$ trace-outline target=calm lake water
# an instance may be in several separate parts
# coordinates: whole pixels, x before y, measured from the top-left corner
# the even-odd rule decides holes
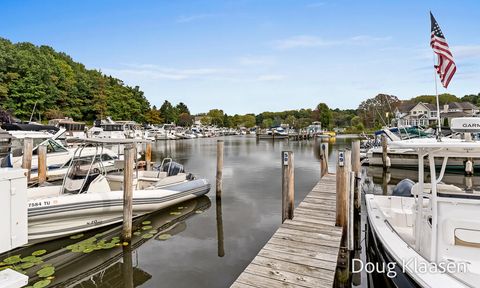
[[[118,241],[120,226],[91,232],[78,239],[67,238],[15,251],[4,256],[19,255],[22,259],[34,252],[46,253],[13,265],[18,268],[22,263],[33,262],[20,268],[31,277],[30,285],[43,280],[48,286],[99,287],[133,287],[155,287],[229,287],[270,238],[281,223],[281,150],[290,150],[294,151],[295,179],[295,201],[297,205],[319,180],[319,141],[283,141],[257,140],[253,137],[243,136],[228,136],[230,137],[156,142],[153,147],[153,160],[160,161],[165,157],[170,157],[185,166],[186,170],[200,177],[209,179],[213,188],[207,195],[135,220],[134,227],[137,232],[132,241],[132,246],[122,247]],[[225,144],[224,159],[223,195],[220,202],[215,200],[216,141],[223,138]],[[350,145],[350,139],[338,138],[330,144],[329,163],[330,171],[334,166],[337,149]],[[153,237],[145,236],[145,230],[152,230]],[[42,266],[47,266],[39,277],[37,272]],[[43,277],[51,273],[51,277]]]

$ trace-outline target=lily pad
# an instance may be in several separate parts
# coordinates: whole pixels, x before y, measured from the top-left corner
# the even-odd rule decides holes
[[[120,239],[118,238],[111,238],[113,239],[109,242],[115,244],[120,242]]]
[[[181,215],[181,212],[170,212],[170,215]]]
[[[178,210],[181,210],[185,208],[182,206],[177,207]]]
[[[148,226],[144,226],[143,225],[142,230],[149,230],[153,228],[153,227],[149,225]]]
[[[152,231],[151,229],[148,233],[152,234],[156,234],[158,231],[154,229]]]
[[[42,280],[37,282],[33,285],[33,288],[42,288],[48,286],[51,282],[51,280],[45,279],[46,280]]]
[[[155,235],[149,233],[145,233],[147,234],[142,235],[142,238],[147,239],[151,238]]]
[[[4,259],[3,262],[6,264],[14,264],[18,263],[22,260],[20,256],[21,255],[14,255]]]
[[[90,253],[94,251],[94,248],[88,247],[90,248],[86,248],[81,252],[86,253]]]
[[[35,251],[31,254],[34,256],[40,256],[46,253],[48,251],[44,249],[42,249],[40,250]]]
[[[55,268],[53,266],[49,266],[41,269],[36,272],[39,277],[45,278],[51,276],[55,273]]]
[[[28,256],[21,259],[21,262],[32,262],[34,263],[39,261],[40,260],[42,259],[39,257],[34,256],[32,255],[33,256]]]
[[[151,221],[144,221],[140,224],[144,225],[148,225],[151,224]]]
[[[105,245],[104,243],[103,249],[110,249],[116,246],[115,243],[106,243]]]
[[[133,233],[133,235],[140,236],[142,233],[139,231],[137,231]]]
[[[70,236],[70,239],[74,239],[73,240],[82,238],[82,237],[85,235],[81,233],[79,234]]]
[[[162,234],[157,237],[157,239],[162,240],[162,241],[170,239],[172,236],[171,234],[165,233],[166,234]]]
[[[20,268],[25,269],[27,269],[33,267],[35,264],[31,262],[26,262],[28,263],[24,263],[20,265]]]

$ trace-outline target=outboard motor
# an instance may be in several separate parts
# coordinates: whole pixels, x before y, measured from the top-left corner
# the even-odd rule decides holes
[[[168,177],[169,176],[173,176],[176,175],[180,173],[184,173],[184,169],[183,165],[180,164],[172,161],[164,165],[163,170],[163,172],[167,172]]]
[[[394,187],[392,192],[392,196],[410,197],[414,196],[411,194],[411,190],[415,182],[407,178],[402,180]]]

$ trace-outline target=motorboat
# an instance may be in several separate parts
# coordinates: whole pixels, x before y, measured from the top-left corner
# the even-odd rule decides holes
[[[383,287],[408,287],[477,287],[480,280],[480,192],[477,187],[457,185],[446,182],[444,178],[448,160],[457,157],[467,157],[467,167],[473,168],[472,162],[480,159],[480,143],[473,141],[467,135],[466,140],[455,142],[420,142],[413,139],[390,143],[395,149],[410,149],[416,152],[418,164],[418,181],[411,186],[408,195],[382,195],[366,194],[367,218],[367,261],[379,267],[389,267],[381,273],[374,274],[382,278]],[[479,133],[480,118],[458,118],[451,121],[452,131],[467,133]],[[430,175],[430,182],[425,181],[424,161],[428,164]],[[436,164],[438,158],[442,164],[439,170]]]
[[[47,155],[46,159],[47,165],[47,181],[62,180],[67,171],[71,161],[79,147],[65,147],[59,139],[66,130],[62,128],[54,134],[38,131],[24,131],[21,133],[9,131],[12,136],[11,145],[11,156],[12,154],[11,166],[15,168],[20,168],[22,164],[23,150],[23,143],[25,138],[33,138],[32,159],[30,181],[35,182],[38,176],[38,147],[43,146],[47,146]],[[82,146],[82,157],[91,157],[94,155],[102,159],[106,170],[110,171],[114,169],[114,161],[119,159],[119,155],[111,150],[104,147],[100,150],[94,147],[86,147]]]
[[[80,149],[70,163],[62,184],[28,189],[29,241],[34,242],[44,241],[101,227],[122,221],[123,209],[123,174],[108,174],[101,158],[96,155],[89,157],[83,157]],[[197,179],[191,174],[185,173],[183,166],[171,161],[163,161],[156,171],[142,171],[136,170],[133,176],[133,218],[206,194],[210,189],[210,183],[205,179]],[[122,140],[124,145],[132,145],[136,143],[134,139]],[[97,142],[97,146],[102,146],[111,142],[107,140]],[[121,168],[122,161],[117,161],[116,166]],[[91,145],[95,145],[95,141],[91,141]]]
[[[463,141],[455,135],[451,135],[448,137],[444,137],[436,138],[424,133],[401,133],[404,135],[409,135],[408,138],[401,137],[396,131],[400,132],[400,129],[389,129],[385,128],[380,131],[376,131],[376,135],[385,134],[387,139],[388,146],[387,151],[387,155],[390,163],[390,167],[399,168],[416,169],[418,166],[417,154],[415,150],[408,147],[404,148],[401,146],[394,148],[394,143],[398,143],[402,141],[416,142],[420,145],[438,142],[453,143],[459,143]],[[377,140],[375,146],[371,148],[366,152],[366,157],[370,166],[382,166],[383,164],[382,157],[383,149]],[[451,157],[448,159],[447,168],[449,170],[460,170],[464,169],[466,158],[464,157]],[[436,164],[439,168],[442,164],[440,159],[436,159]],[[480,168],[480,165],[474,164],[476,168]],[[424,167],[427,167],[426,162]]]
[[[49,120],[48,124],[57,127],[65,129],[65,135],[66,141],[83,139],[87,138],[86,128],[86,124],[84,122],[80,122],[72,121],[74,120],[69,118],[65,118],[63,119],[55,119]]]

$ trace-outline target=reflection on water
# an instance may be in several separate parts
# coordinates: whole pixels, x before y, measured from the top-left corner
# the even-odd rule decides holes
[[[151,274],[138,267],[141,259],[138,259],[138,249],[152,239],[158,239],[167,233],[171,237],[185,230],[187,219],[202,213],[210,207],[209,197],[203,196],[198,198],[184,202],[156,212],[136,219],[133,224],[134,234],[130,245],[125,246],[119,239],[121,232],[122,225],[115,225],[83,234],[76,235],[55,241],[37,244],[29,247],[18,249],[3,258],[13,255],[20,255],[21,261],[14,264],[13,268],[23,271],[30,277],[30,285],[37,283],[48,284],[48,287],[60,286],[87,287],[136,287],[145,283],[151,278]],[[44,251],[42,255],[37,257],[38,261],[32,265],[23,266],[36,252]],[[48,272],[42,275],[41,271]],[[174,237],[168,241],[174,241]]]
[[[24,257],[39,249],[48,250],[39,264],[24,271],[31,276],[31,285],[41,280],[36,274],[43,264],[51,264],[55,270],[50,286],[97,287],[195,287],[228,287],[238,276],[270,238],[281,223],[281,150],[293,150],[295,157],[295,205],[299,203],[319,180],[319,140],[298,141],[258,140],[253,137],[232,136],[224,138],[224,162],[222,199],[216,200],[213,189],[207,196],[195,199],[138,219],[134,223],[135,232],[131,249],[114,240],[120,235],[121,225],[87,233],[80,239],[64,239],[41,244],[15,251],[4,257],[20,254]],[[218,137],[192,140],[158,141],[153,147],[153,160],[160,161],[166,156],[184,165],[187,171],[214,183],[216,168],[216,144]],[[336,150],[351,144],[349,139],[338,138],[329,144],[329,171],[335,170]],[[209,209],[211,197],[217,209]],[[92,238],[96,240],[85,241]]]

